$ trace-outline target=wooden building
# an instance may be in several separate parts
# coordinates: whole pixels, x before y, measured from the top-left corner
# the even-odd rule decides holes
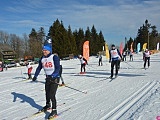
[[[16,57],[16,53],[10,46],[6,44],[1,44],[0,42],[0,60],[5,61],[6,60],[15,59]]]

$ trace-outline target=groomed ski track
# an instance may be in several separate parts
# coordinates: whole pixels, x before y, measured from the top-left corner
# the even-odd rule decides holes
[[[63,76],[65,83],[70,87],[62,87],[58,88],[57,95],[57,105],[64,103],[64,105],[57,107],[58,113],[65,112],[54,120],[156,120],[156,118],[159,114],[160,108],[159,95],[160,97],[160,82],[159,78],[160,68],[159,70],[160,62],[160,53],[151,55],[151,64],[150,68],[146,70],[142,69],[143,65],[142,54],[134,55],[134,62],[127,61],[121,63],[121,68],[118,77],[110,82],[109,83],[110,79],[105,79],[110,76],[110,64],[103,55],[103,66],[98,66],[98,59],[94,56],[90,57],[89,63],[86,67],[87,73],[83,75],[79,75],[80,67],[80,62],[78,59],[72,60],[61,61],[64,68],[63,71]],[[29,80],[24,80],[27,76],[27,71],[26,67],[20,67],[18,68],[11,68],[7,70],[9,71],[0,72],[0,100],[1,104],[0,111],[0,118],[3,120],[19,120],[26,117],[31,115],[36,112],[45,105],[44,79],[45,79],[44,71],[42,70],[38,78],[38,82],[33,82]],[[45,120],[49,114],[49,112],[30,118],[25,120]],[[38,65],[34,65],[32,74],[33,74],[37,66]],[[84,95],[83,91],[88,93]],[[66,109],[70,110],[65,111]]]
[[[137,91],[132,95],[126,99],[120,104],[115,108],[112,110],[110,112],[100,119],[101,120],[117,120],[121,118],[125,113],[143,97],[152,89],[156,86],[157,82],[148,82],[147,84],[142,87],[142,88]]]

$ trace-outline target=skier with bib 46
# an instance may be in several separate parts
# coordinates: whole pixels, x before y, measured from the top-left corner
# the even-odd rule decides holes
[[[48,117],[49,120],[51,118],[57,116],[56,101],[56,92],[58,87],[59,79],[60,61],[59,57],[56,55],[52,54],[52,47],[48,45],[44,45],[43,48],[43,55],[39,61],[39,64],[37,68],[34,76],[32,80],[35,81],[41,70],[43,68],[46,75],[45,84],[45,92],[46,102],[46,106],[43,107],[42,110],[39,111],[44,112],[46,111],[50,108],[52,108],[52,110]]]

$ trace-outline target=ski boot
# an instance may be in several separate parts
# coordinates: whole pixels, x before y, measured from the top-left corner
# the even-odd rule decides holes
[[[57,110],[56,109],[52,109],[52,112],[49,114],[48,119],[51,119],[57,117]]]
[[[45,104],[47,105],[43,107],[40,111],[41,112],[46,112],[49,108],[50,110],[51,105],[50,107],[50,104]]]
[[[32,78],[31,74],[28,74],[28,76],[27,80],[32,80]]]
[[[65,84],[66,83],[62,82],[61,86],[65,86]]]
[[[113,79],[113,76],[110,76],[109,79]]]

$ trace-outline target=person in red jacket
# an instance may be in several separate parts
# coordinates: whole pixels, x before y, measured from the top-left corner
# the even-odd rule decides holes
[[[32,79],[31,73],[33,68],[28,61],[25,61],[25,64],[28,70],[28,80],[31,79]]]

